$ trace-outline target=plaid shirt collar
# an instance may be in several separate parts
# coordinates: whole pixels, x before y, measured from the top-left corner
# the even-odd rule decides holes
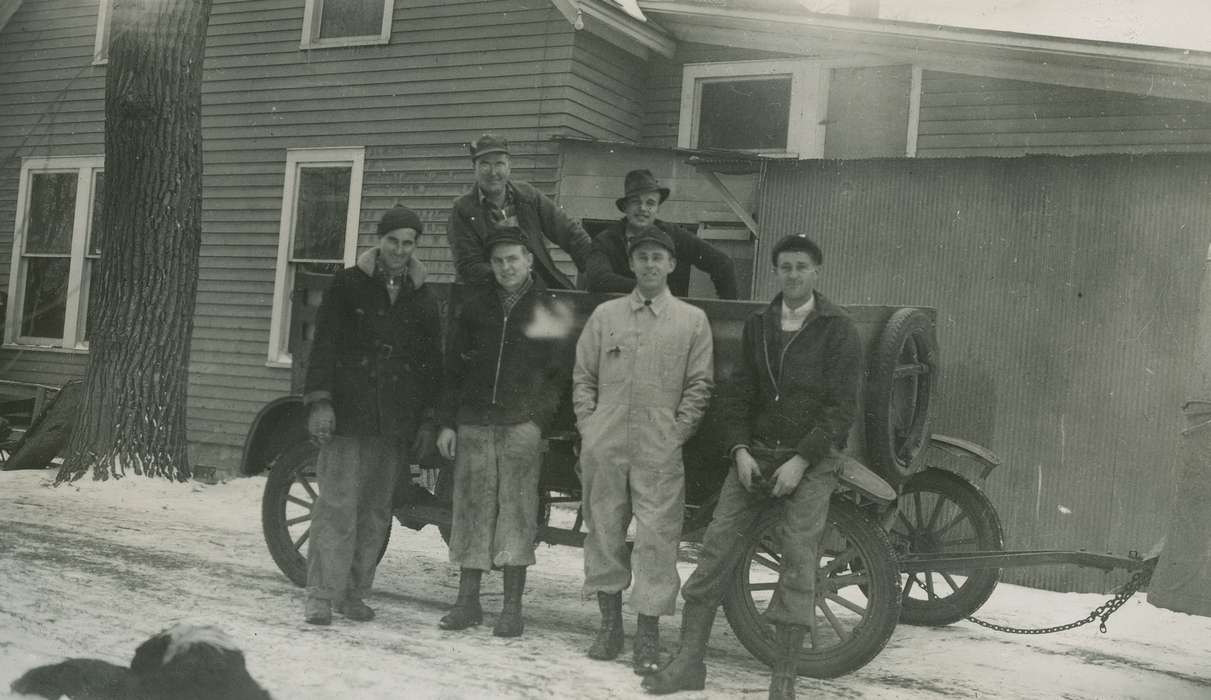
[[[516,303],[526,294],[533,285],[533,278],[531,274],[522,285],[515,292],[509,292],[498,284],[496,286],[496,290],[506,314],[508,314]]]

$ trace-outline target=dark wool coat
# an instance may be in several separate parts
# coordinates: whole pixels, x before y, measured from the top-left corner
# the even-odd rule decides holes
[[[732,383],[720,398],[727,447],[750,445],[755,438],[770,443],[779,442],[795,451],[813,465],[829,455],[832,448],[843,448],[856,413],[859,385],[862,369],[862,344],[855,324],[843,309],[815,291],[815,309],[798,333],[783,347],[781,325],[782,294],[778,295],[766,308],[751,315],[745,324],[742,337],[742,354]]]
[[[304,404],[331,398],[336,416],[335,434],[341,436],[400,436],[410,441],[426,412],[432,409],[440,387],[441,366],[440,319],[436,297],[424,283],[425,273],[419,261],[412,259],[396,301],[392,303],[385,284],[373,276],[377,248],[363,254],[356,265],[337,273],[321,304],[305,384]]]
[[[544,432],[550,427],[561,397],[570,381],[573,342],[572,309],[565,306],[536,278],[506,316],[495,284],[471,289],[458,309],[450,330],[445,365],[445,391],[438,413],[438,420],[443,426],[453,428],[458,424],[515,424],[533,420]]]
[[[668,276],[668,286],[673,295],[682,298],[689,295],[691,268],[696,266],[711,276],[719,299],[738,299],[738,293],[734,265],[730,257],[710,244],[675,224],[656,220],[655,225],[670,235],[675,245],[676,269]],[[595,292],[630,292],[635,286],[635,275],[630,269],[626,247],[625,218],[598,233],[594,239],[587,264],[588,290]]]
[[[556,266],[548,251],[544,237],[557,245],[572,258],[578,270],[584,271],[591,241],[578,220],[570,217],[554,202],[527,183],[511,179],[507,185],[513,198],[518,225],[526,234],[529,250],[534,254],[536,275],[552,288],[574,289],[574,285]],[[484,245],[491,223],[485,220],[477,186],[454,201],[447,230],[448,243],[453,255],[458,280],[471,285],[492,285],[494,279]]]

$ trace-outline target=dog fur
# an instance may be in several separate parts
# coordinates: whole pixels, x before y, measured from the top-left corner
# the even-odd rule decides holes
[[[212,626],[178,624],[150,638],[137,648],[129,669],[96,659],[69,659],[64,662],[33,668],[11,685],[12,692],[56,700],[65,696],[73,700],[271,700],[271,696],[247,673],[243,654],[226,634]]]

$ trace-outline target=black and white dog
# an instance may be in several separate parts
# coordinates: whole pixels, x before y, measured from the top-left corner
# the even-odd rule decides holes
[[[150,638],[137,648],[129,669],[96,659],[69,659],[64,662],[33,668],[11,685],[12,692],[58,700],[65,696],[73,700],[271,700],[271,696],[247,673],[243,654],[226,634],[214,627],[178,624]]]

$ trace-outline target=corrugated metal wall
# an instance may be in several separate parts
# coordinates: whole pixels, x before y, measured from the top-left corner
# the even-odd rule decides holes
[[[759,208],[764,256],[779,236],[804,230],[819,240],[827,256],[821,290],[843,303],[886,303],[936,306],[944,365],[933,430],[974,440],[995,450],[1006,462],[985,484],[1004,521],[1009,548],[1082,548],[1119,553],[1149,549],[1161,539],[1172,501],[1182,403],[1191,371],[1200,275],[1211,232],[1211,156],[1175,155],[840,161],[808,161],[768,166]],[[1118,583],[1123,577],[1055,567],[1019,570],[1007,579],[1053,589],[1094,590]],[[774,290],[771,267],[763,264],[756,288],[767,297]]]

